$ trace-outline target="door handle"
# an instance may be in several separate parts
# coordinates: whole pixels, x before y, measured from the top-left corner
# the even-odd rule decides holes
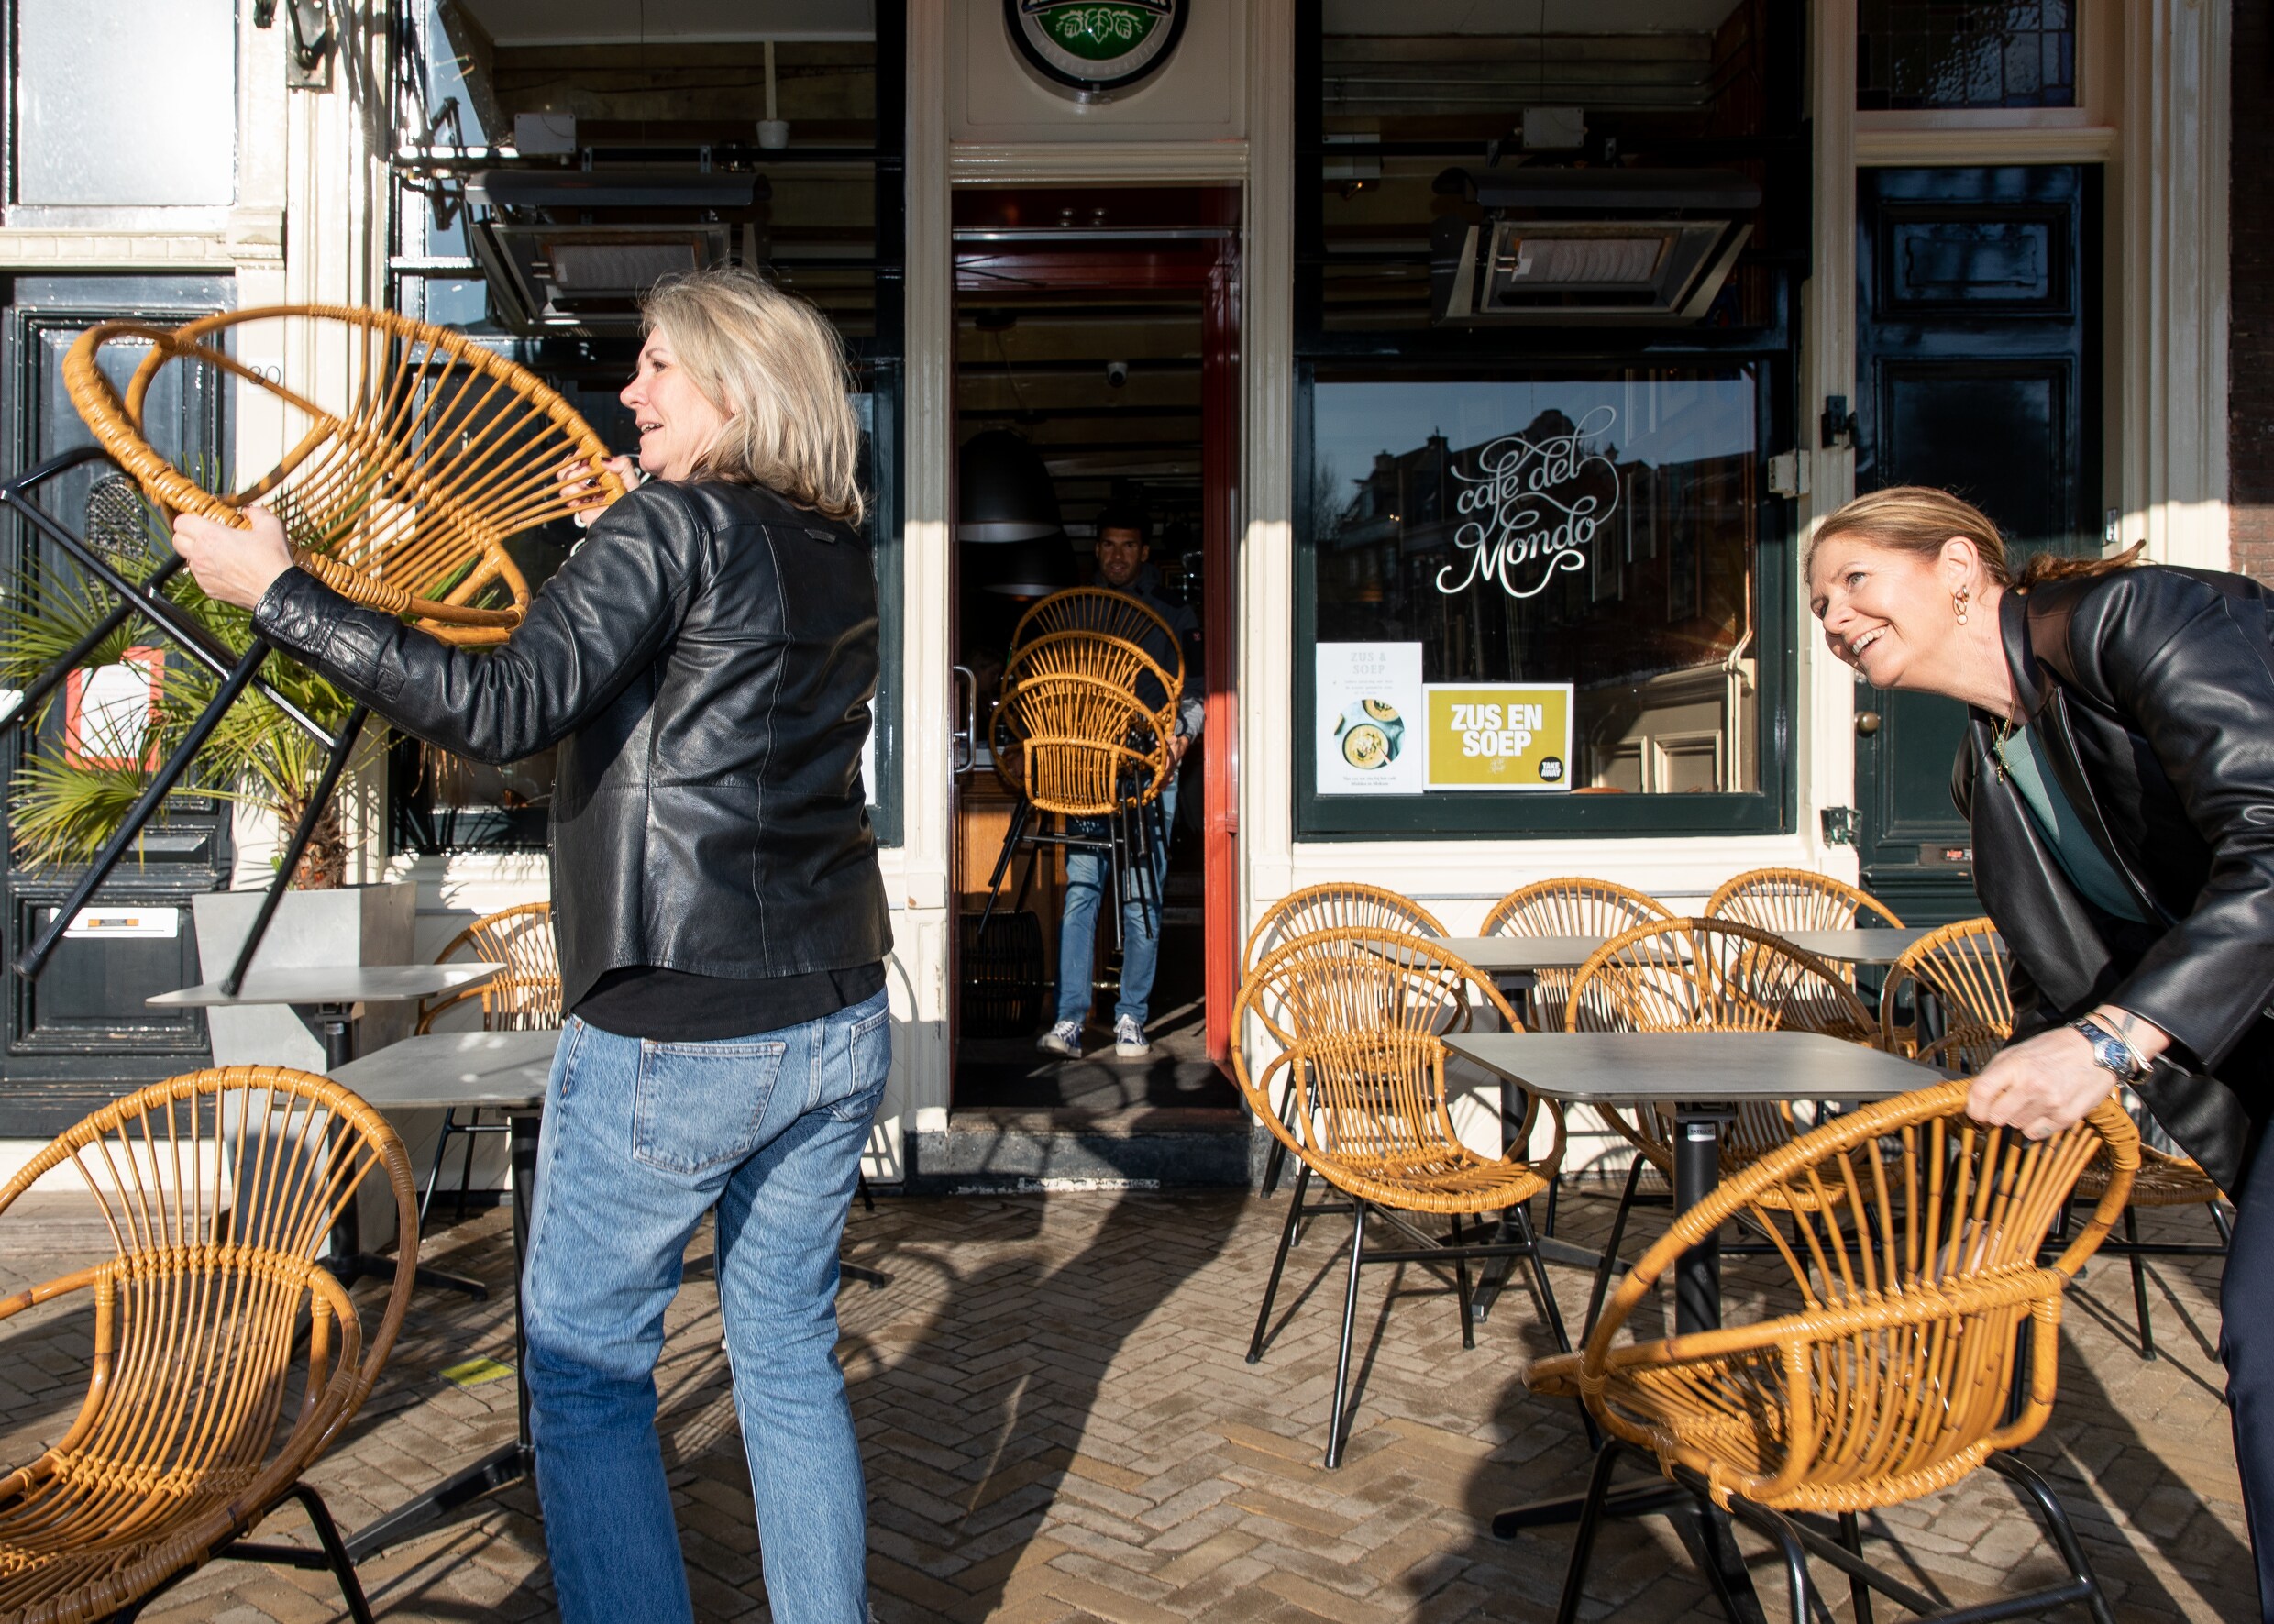
[[[1875,735],[1882,726],[1882,718],[1880,713],[1869,709],[1856,713],[1854,724],[1857,734],[1868,736]]]
[[[976,735],[977,702],[977,685],[975,674],[967,668],[957,666],[952,668],[953,680],[965,695],[962,726],[950,734],[951,773],[961,773],[972,769],[976,764]]]

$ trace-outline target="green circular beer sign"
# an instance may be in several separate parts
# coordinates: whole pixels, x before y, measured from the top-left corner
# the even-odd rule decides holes
[[[1048,82],[1087,101],[1132,85],[1159,69],[1174,52],[1185,25],[1187,0],[1004,0],[1006,27],[1026,62]]]

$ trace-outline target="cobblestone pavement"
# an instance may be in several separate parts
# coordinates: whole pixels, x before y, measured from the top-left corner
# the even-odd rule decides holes
[[[1561,1530],[1499,1543],[1479,1526],[1496,1506],[1580,1486],[1587,1456],[1573,1410],[1528,1397],[1517,1371],[1550,1343],[1530,1298],[1511,1294],[1463,1352],[1452,1295],[1421,1268],[1369,1270],[1360,1305],[1363,1386],[1346,1465],[1319,1468],[1347,1232],[1324,1219],[1294,1254],[1264,1362],[1242,1359],[1285,1203],[1225,1196],[1086,1193],[883,1200],[851,1220],[847,1255],[890,1272],[886,1288],[846,1287],[842,1351],[867,1451],[876,1613],[883,1620],[1309,1622],[1551,1618],[1568,1539]],[[2249,1618],[2251,1574],[2215,1359],[2214,1260],[2155,1261],[2148,1282],[2162,1359],[2138,1357],[2126,1266],[2103,1260],[2072,1295],[2064,1327],[2060,1399],[2048,1432],[2026,1451],[2069,1505],[2122,1619]],[[431,1238],[427,1259],[490,1281],[490,1303],[422,1291],[379,1391],[313,1478],[350,1529],[513,1433],[514,1380],[458,1388],[438,1372],[478,1354],[511,1361],[510,1246],[503,1212],[486,1212]],[[700,1618],[766,1617],[748,1490],[709,1276],[697,1274],[677,1301],[660,1378],[662,1428]],[[521,1487],[363,1566],[380,1616],[399,1621],[549,1618],[553,1611],[533,1495]],[[1900,1537],[1920,1582],[1962,1602],[2051,1570],[2035,1526],[1991,1474],[1884,1515],[1877,1529]],[[38,1309],[0,1328],[0,1462],[22,1461],[61,1428],[84,1384],[83,1309]],[[1599,1543],[1586,1614],[1643,1623],[1720,1617],[1663,1519],[1614,1525]],[[293,1624],[345,1616],[327,1574],[219,1563],[167,1595],[148,1619]],[[100,1234],[51,1202],[0,1219],[0,1290],[99,1256]],[[1563,1201],[1566,1239],[1601,1232],[1611,1203],[1584,1194]],[[1772,1618],[1783,1616],[1783,1586],[1761,1543],[1743,1534]],[[2201,1213],[2147,1214],[2149,1232],[2208,1238]],[[1554,1286],[1568,1318],[1584,1310],[1586,1276],[1558,1268]],[[305,1538],[297,1510],[270,1520],[272,1537]]]

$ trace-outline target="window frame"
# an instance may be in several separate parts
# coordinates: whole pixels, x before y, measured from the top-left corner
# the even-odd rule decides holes
[[[1302,7],[1297,24],[1295,364],[1293,414],[1295,839],[1304,842],[1638,838],[1788,834],[1797,828],[1799,662],[1798,499],[1772,494],[1766,473],[1770,458],[1799,448],[1799,287],[1810,271],[1809,249],[1749,249],[1741,263],[1768,265],[1773,272],[1771,321],[1753,328],[1327,329],[1324,323],[1325,241],[1320,167],[1327,159],[1366,155],[1366,145],[1324,141],[1323,25],[1317,8]],[[1534,375],[1544,367],[1756,366],[1756,454],[1761,464],[1756,518],[1757,790],[1740,793],[1603,795],[1437,792],[1406,796],[1321,796],[1316,783],[1319,514],[1314,511],[1315,390],[1322,364],[1348,378],[1372,363],[1404,371],[1434,366],[1470,376],[1489,376],[1495,365]],[[1805,0],[1773,0],[1770,38],[1771,127],[1761,136],[1687,144],[1683,152],[1703,163],[1749,157],[1765,162],[1768,203],[1793,222],[1786,241],[1812,242],[1812,140],[1805,117]],[[1430,146],[1461,162],[1463,143]]]

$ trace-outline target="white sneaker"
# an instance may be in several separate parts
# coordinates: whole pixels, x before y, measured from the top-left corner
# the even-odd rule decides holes
[[[1117,1059],[1128,1061],[1143,1060],[1150,1057],[1151,1047],[1139,1022],[1131,1017],[1122,1016],[1117,1020],[1115,1030],[1115,1047]]]
[[[1078,1021],[1059,1021],[1037,1041],[1036,1048],[1044,1052],[1078,1059],[1082,1053],[1081,1044],[1082,1027]]]

